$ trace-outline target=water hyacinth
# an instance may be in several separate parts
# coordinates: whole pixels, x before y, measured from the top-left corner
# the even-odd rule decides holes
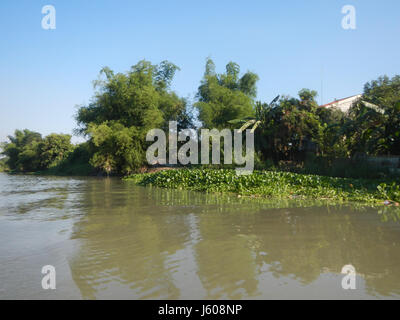
[[[146,174],[137,174],[124,178],[140,185],[176,189],[184,189],[207,192],[214,192],[233,193],[245,196],[286,199],[316,199],[330,200],[334,202],[340,202],[355,201],[367,203],[383,203],[388,200],[395,202],[400,200],[400,186],[394,182],[386,184],[376,180],[339,178],[323,176],[298,174],[289,172],[267,171],[255,171],[252,175],[237,176],[234,170],[223,169],[219,170],[205,169],[183,169],[179,170],[169,170]]]

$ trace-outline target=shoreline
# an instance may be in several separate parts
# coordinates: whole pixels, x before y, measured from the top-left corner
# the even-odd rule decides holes
[[[270,201],[277,200],[300,201],[321,201],[333,205],[347,203],[361,205],[376,205],[388,207],[400,207],[400,183],[387,179],[368,179],[344,178],[278,171],[254,171],[251,175],[243,176],[237,176],[234,169],[207,169],[160,167],[154,168],[144,168],[138,173],[127,176],[117,175],[110,175],[109,177],[118,178],[144,187],[153,186],[166,189],[189,190],[207,193],[212,193],[232,195],[237,197]],[[16,175],[69,177],[91,177],[108,178],[103,174],[71,174],[67,172],[42,171],[38,172],[11,172],[3,171],[2,174]]]
[[[332,204],[354,203],[368,205],[399,206],[400,198],[400,185],[390,180],[378,180],[343,178],[301,174],[279,171],[255,171],[249,176],[236,176],[235,171],[224,169],[217,170],[211,169],[180,169],[154,172],[133,174],[122,179],[142,186],[152,186],[170,189],[187,190],[228,194],[232,194],[241,197],[271,200],[311,200],[326,201]]]

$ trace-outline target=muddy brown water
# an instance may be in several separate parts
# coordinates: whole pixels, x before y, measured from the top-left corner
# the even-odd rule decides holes
[[[188,191],[140,187],[119,179],[19,176],[0,175],[0,299],[279,299],[371,299],[398,299],[400,294],[400,223],[395,221],[396,213],[384,213],[378,208],[331,207],[314,205],[303,207],[298,204],[276,202],[266,203],[224,195],[199,193]],[[56,271],[56,290],[43,290],[41,268],[46,265],[53,265]],[[343,290],[341,269],[350,263],[356,270],[356,290]]]

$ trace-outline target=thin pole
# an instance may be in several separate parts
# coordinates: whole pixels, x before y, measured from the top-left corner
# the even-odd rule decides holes
[[[321,101],[320,105],[322,106],[324,101],[323,100],[323,84],[324,68],[322,64],[321,71]]]

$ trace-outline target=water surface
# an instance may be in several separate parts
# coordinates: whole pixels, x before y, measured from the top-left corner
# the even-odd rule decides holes
[[[280,298],[331,299],[400,298],[400,224],[395,221],[397,212],[383,213],[380,209],[324,206],[298,207],[298,203],[263,203],[253,200],[215,194],[204,194],[188,191],[138,187],[118,179],[11,176],[0,174],[0,299],[275,299]],[[342,290],[342,267],[349,264],[357,268],[356,290]],[[56,290],[43,290],[41,268],[46,265],[53,265],[56,269]]]

